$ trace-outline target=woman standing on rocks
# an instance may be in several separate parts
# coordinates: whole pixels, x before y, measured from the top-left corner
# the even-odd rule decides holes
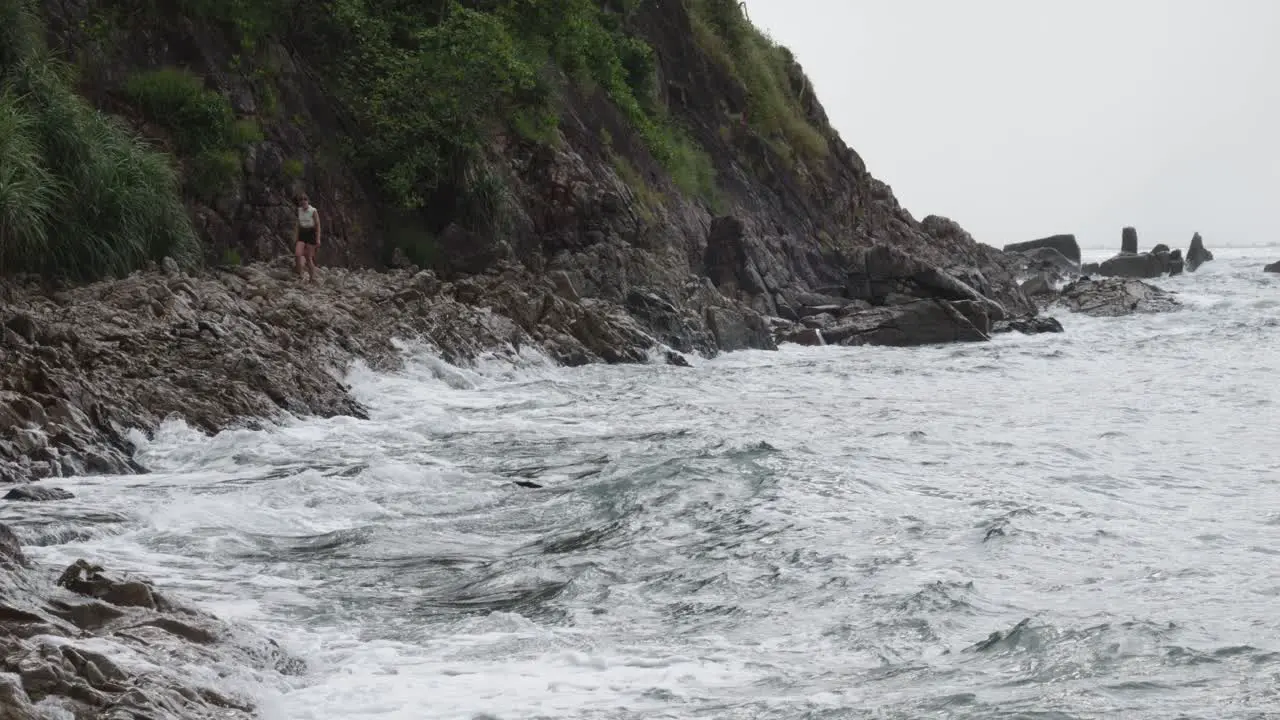
[[[315,282],[316,276],[315,253],[321,242],[321,225],[317,209],[309,203],[309,197],[303,192],[297,199],[298,212],[295,227],[295,253],[298,273],[300,277],[304,275],[304,269],[308,274],[311,282]]]

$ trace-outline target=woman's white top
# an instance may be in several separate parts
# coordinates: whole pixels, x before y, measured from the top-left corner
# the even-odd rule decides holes
[[[300,227],[307,228],[316,227],[317,209],[313,206],[307,207],[298,209],[298,222]]]

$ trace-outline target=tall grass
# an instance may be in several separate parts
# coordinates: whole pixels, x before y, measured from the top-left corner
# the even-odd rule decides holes
[[[743,86],[748,98],[747,123],[770,140],[784,157],[818,160],[826,156],[829,149],[823,134],[805,117],[800,98],[791,85],[791,58],[788,52],[759,31],[744,15],[737,0],[690,0],[691,20],[696,40],[705,52]]]
[[[199,260],[198,242],[179,195],[179,179],[169,157],[146,144],[121,121],[94,109],[72,89],[70,68],[52,57],[39,40],[42,29],[24,0],[0,0],[0,81],[6,91],[0,96],[0,273],[35,272],[81,280],[123,274],[167,255],[188,267]]]

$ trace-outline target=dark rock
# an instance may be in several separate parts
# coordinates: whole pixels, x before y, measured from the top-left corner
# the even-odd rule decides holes
[[[1132,227],[1126,227],[1122,229],[1122,244],[1121,253],[1136,254],[1138,251],[1138,238],[1136,229]]]
[[[1081,258],[1081,252],[1076,237],[1072,234],[1060,234],[1036,240],[1010,244],[1003,247],[1003,252],[1011,252],[1024,253],[1041,249],[1052,249],[1067,259],[1074,265],[1079,265]]]
[[[1027,335],[1047,333],[1059,333],[1064,332],[1064,328],[1059,321],[1052,317],[1046,316],[1034,316],[1001,321],[994,323],[992,329],[993,334],[1016,332]]]
[[[1156,278],[1162,276],[1165,270],[1165,262],[1158,256],[1147,253],[1139,254],[1125,254],[1119,255],[1102,262],[1097,273],[1105,277],[1118,277],[1144,279]]]
[[[1060,302],[1072,311],[1096,317],[1113,317],[1137,313],[1165,312],[1178,309],[1180,304],[1170,293],[1136,279],[1122,278],[1106,278],[1097,280],[1082,278],[1062,289]]]
[[[543,485],[531,481],[525,480],[517,480],[512,482],[519,487],[529,489],[543,489]]]
[[[1263,268],[1264,272],[1276,273],[1280,273],[1280,261],[1267,265]]]
[[[667,351],[665,354],[665,360],[668,365],[679,367],[691,367],[690,363],[681,353],[674,351]]]
[[[58,488],[39,485],[23,485],[11,489],[3,498],[4,500],[26,502],[47,502],[73,499],[74,495],[68,491]]]
[[[75,593],[103,601],[121,607],[139,607],[156,610],[160,605],[150,586],[146,583],[138,580],[118,580],[105,575],[101,567],[92,565],[83,560],[78,560],[65,570],[58,580],[57,584]]]
[[[1170,253],[1171,251],[1168,245],[1161,243],[1156,245],[1149,251],[1151,254]]]
[[[713,334],[720,349],[727,352],[731,351],[751,349],[776,349],[776,344],[769,329],[761,316],[752,312],[720,307],[711,307],[706,310],[706,321]]]
[[[21,543],[8,526],[0,523],[0,568],[7,568],[11,569],[28,566],[28,562],[22,550]]]
[[[1100,263],[1087,263],[1082,265],[1080,271],[1081,275],[1086,276],[1098,274],[1100,269]]]
[[[901,305],[919,299],[935,299],[955,301],[973,301],[988,306],[988,315],[995,319],[1002,319],[1006,313],[1003,307],[953,276],[938,268],[887,245],[878,244],[855,253],[851,263],[848,278],[847,294],[851,299],[863,300],[879,307],[894,301]]]
[[[1195,272],[1201,265],[1214,259],[1213,254],[1204,247],[1203,239],[1199,233],[1195,233],[1192,239],[1188,250],[1185,257],[1185,267],[1188,272]]]
[[[989,340],[988,334],[974,324],[974,319],[986,318],[984,304],[973,302],[955,303],[939,300],[920,300],[907,304],[872,309],[851,314],[841,319],[838,325],[823,331],[823,336],[829,344],[852,346],[860,345],[913,346],[943,343],[984,341]]]
[[[821,330],[816,328],[804,328],[791,331],[783,336],[782,342],[790,343],[805,346],[822,346],[826,344]]]
[[[1030,271],[1038,271],[1054,273],[1064,276],[1077,274],[1079,270],[1079,263],[1068,258],[1053,248],[1039,248],[1019,253],[1017,254],[1027,260],[1026,268]]]

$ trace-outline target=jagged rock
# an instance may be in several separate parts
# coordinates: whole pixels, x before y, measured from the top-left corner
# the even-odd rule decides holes
[[[1169,246],[1163,243],[1159,243],[1154,246],[1149,252],[1152,254],[1168,253],[1172,252]]]
[[[1003,247],[1003,251],[1030,254],[1029,251],[1035,251],[1043,249],[1050,249],[1058,253],[1069,261],[1074,266],[1078,266],[1081,259],[1081,252],[1076,237],[1072,234],[1060,234],[1036,240],[1010,244]]]
[[[1101,263],[1097,273],[1105,277],[1118,277],[1144,279],[1156,278],[1164,275],[1166,262],[1161,257],[1147,253],[1139,254],[1124,254],[1115,256]]]
[[[20,567],[26,567],[28,563],[22,550],[21,543],[8,526],[0,523],[0,568],[14,569]]]
[[[1078,273],[1080,267],[1079,263],[1071,260],[1053,248],[1043,247],[1017,253],[1021,257],[1026,259],[1025,272],[1042,272],[1051,273],[1063,277],[1072,276]]]
[[[1100,263],[1086,263],[1081,266],[1080,272],[1082,276],[1088,276],[1098,274],[1100,269]]]
[[[675,351],[667,351],[665,354],[665,358],[666,364],[678,367],[692,367],[685,356]]]
[[[1264,272],[1276,273],[1280,273],[1280,261],[1269,264],[1264,267]]]
[[[1001,321],[992,324],[992,334],[997,334],[1013,332],[1029,335],[1047,333],[1059,333],[1064,332],[1064,328],[1057,319],[1047,316],[1033,316]]]
[[[711,307],[706,310],[706,321],[714,335],[720,348],[726,351],[753,349],[776,349],[776,342],[761,316],[752,312],[718,307]]]
[[[1114,317],[1137,313],[1165,312],[1178,309],[1180,304],[1172,294],[1136,279],[1122,278],[1106,278],[1098,280],[1081,278],[1061,290],[1060,302],[1072,311],[1096,317]]]
[[[816,328],[804,328],[794,330],[785,334],[780,341],[805,346],[824,346],[826,343],[821,330]]]
[[[1168,257],[1167,271],[1170,276],[1174,276],[1182,274],[1184,270],[1184,261],[1182,253],[1180,249],[1169,250]]]
[[[1121,253],[1134,254],[1138,253],[1138,238],[1136,229],[1133,227],[1126,227],[1122,229],[1122,242]]]
[[[1024,282],[1021,286],[1021,290],[1029,296],[1051,295],[1056,292],[1055,284],[1050,276],[1044,273],[1040,273]]]
[[[911,346],[955,342],[989,341],[990,320],[985,312],[986,304],[970,301],[918,300],[910,303],[857,312],[842,318],[838,324],[821,332],[828,344],[852,346],[862,345]]]
[[[1214,259],[1213,254],[1205,248],[1201,235],[1197,232],[1193,236],[1188,250],[1185,257],[1185,269],[1190,272],[1195,272],[1201,265]]]
[[[896,301],[909,303],[919,299],[933,299],[976,302],[986,307],[987,314],[994,319],[1003,319],[1006,314],[1005,308],[948,273],[893,247],[879,244],[855,253],[849,269],[847,291],[848,297],[880,306]]]
[[[73,494],[60,488],[37,485],[22,485],[12,489],[4,495],[3,500],[26,502],[46,502],[66,500],[75,498]]]

